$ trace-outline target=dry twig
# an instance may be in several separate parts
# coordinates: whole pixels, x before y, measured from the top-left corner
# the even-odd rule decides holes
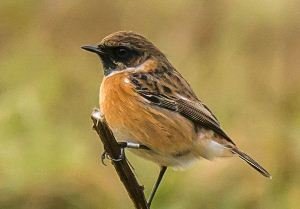
[[[143,190],[144,190],[143,186],[140,186],[135,176],[126,160],[125,153],[123,158],[117,161],[116,160],[112,160],[112,163],[119,177],[126,189],[130,197],[134,204],[136,209],[148,209],[147,202],[145,198]],[[92,113],[91,117],[94,123],[93,127],[96,131],[100,138],[104,146],[104,149],[108,156],[112,159],[119,159],[122,154],[122,150],[114,137],[112,132],[108,126],[104,117],[97,108]]]

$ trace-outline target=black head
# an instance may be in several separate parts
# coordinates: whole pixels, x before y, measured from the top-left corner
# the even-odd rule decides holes
[[[104,69],[104,75],[108,75],[112,72],[117,71],[121,71],[128,68],[137,66],[141,64],[146,60],[151,57],[166,58],[152,43],[142,36],[131,32],[121,31],[109,35],[102,40],[99,45],[95,46],[83,46],[82,48],[88,51],[93,52],[99,55],[102,61]]]

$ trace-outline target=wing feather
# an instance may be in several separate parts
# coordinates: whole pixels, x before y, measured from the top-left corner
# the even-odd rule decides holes
[[[217,134],[230,143],[224,143],[224,148],[228,148],[233,153],[239,155],[239,157],[265,176],[271,178],[271,176],[267,171],[248,155],[238,149],[235,144],[225,132],[221,128],[218,120],[205,104],[200,101],[194,93],[189,85],[177,71],[173,69],[174,71],[158,69],[151,72],[141,72],[133,74],[131,79],[137,93],[147,100],[150,104],[176,112],[194,123],[195,125],[212,130]]]
[[[146,99],[152,104],[178,113],[202,127],[204,127],[212,130],[234,145],[234,143],[229,137],[221,128],[218,120],[213,114],[197,97],[189,85],[179,73],[174,69],[171,73],[169,69],[157,69],[150,72],[138,72],[133,74],[130,79],[135,87],[136,92]]]

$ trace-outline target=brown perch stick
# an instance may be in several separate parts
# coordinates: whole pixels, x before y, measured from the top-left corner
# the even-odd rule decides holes
[[[126,160],[125,155],[123,159],[119,161],[111,161],[119,177],[126,189],[130,197],[134,204],[136,209],[149,209],[145,197],[143,190],[143,186],[140,186],[135,176]],[[94,123],[93,127],[99,136],[104,146],[104,149],[111,159],[119,159],[121,155],[121,149],[114,136],[112,132],[108,126],[104,117],[97,108],[93,110],[91,117]]]

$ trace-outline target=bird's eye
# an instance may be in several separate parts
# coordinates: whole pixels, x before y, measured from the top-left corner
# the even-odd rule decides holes
[[[124,47],[117,47],[119,48],[115,48],[114,52],[116,57],[121,59],[125,59],[129,58],[130,54],[130,50]]]

